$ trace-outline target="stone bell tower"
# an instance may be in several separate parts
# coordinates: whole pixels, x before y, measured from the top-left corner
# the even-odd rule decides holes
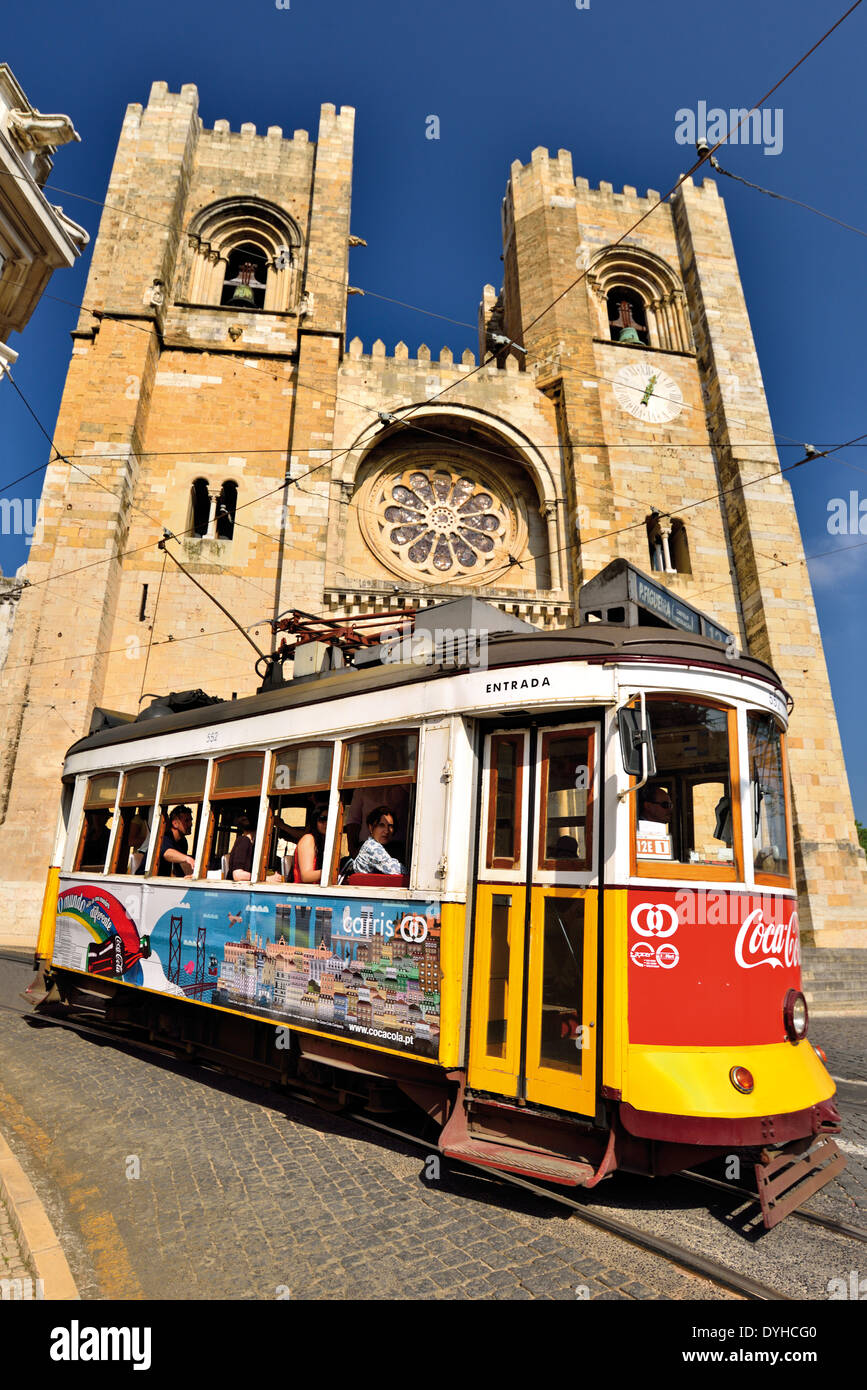
[[[528,370],[556,403],[563,446],[567,452],[574,582],[577,586],[619,555],[647,570],[658,552],[666,586],[738,633],[741,647],[774,666],[795,701],[788,738],[802,935],[807,943],[843,948],[867,945],[867,864],[860,848],[822,645],[791,489],[779,466],[765,393],[723,203],[710,179],[699,188],[687,179],[672,199],[629,230],[660,198],[575,178],[569,153],[536,149],[529,165],[514,164],[504,204],[505,285],[499,302],[491,307],[507,336],[526,348]],[[709,497],[715,499],[678,514],[677,509]]]
[[[230,634],[215,607],[156,548],[164,527],[180,538],[173,552],[246,627],[268,619],[279,602],[284,552],[272,537],[292,532],[297,544],[290,557],[292,602],[313,609],[322,599],[317,554],[328,498],[285,485],[333,448],[334,394],[345,329],[354,110],[323,104],[316,142],[300,129],[288,140],[276,125],[260,136],[253,125],[202,127],[194,85],[174,94],[157,81],[145,106],[128,106],[108,188],[54,438],[69,462],[50,463],[24,591],[4,671],[0,731],[0,886],[4,920],[23,923],[23,940],[31,940],[52,847],[63,757],[67,746],[87,731],[94,705],[135,713],[145,692],[205,684],[221,695],[255,690],[254,654]],[[266,622],[258,636],[264,651],[271,645]],[[252,516],[243,503],[264,497]]]

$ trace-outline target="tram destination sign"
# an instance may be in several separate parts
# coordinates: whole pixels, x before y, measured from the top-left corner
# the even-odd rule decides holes
[[[732,635],[699,610],[681,599],[625,560],[616,560],[583,586],[580,595],[581,622],[602,621],[625,623],[628,627],[639,625],[649,617],[652,623],[668,626],[706,637],[725,646],[732,640]]]

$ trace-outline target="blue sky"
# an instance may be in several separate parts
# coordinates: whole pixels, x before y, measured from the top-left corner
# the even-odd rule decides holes
[[[688,0],[594,0],[583,10],[572,0],[447,0],[409,5],[398,0],[291,0],[287,10],[268,0],[246,3],[153,0],[146,6],[47,0],[4,17],[4,57],[36,107],[71,115],[83,143],[58,150],[52,183],[94,200],[104,197],[125,104],[146,101],[152,80],[198,85],[202,120],[306,128],[314,139],[322,101],[358,108],[352,227],[369,245],[352,253],[352,283],[474,325],[482,285],[501,283],[499,208],[512,159],[527,160],[536,145],[572,150],[576,175],[665,192],[690,162],[690,149],[674,141],[679,108],[751,106],[847,8],[846,0],[729,0],[725,6],[697,6]],[[867,432],[864,378],[867,287],[865,238],[721,178],[782,461],[802,457],[791,441],[828,446]],[[867,186],[863,177],[867,5],[861,6],[767,104],[782,111],[782,149],[775,155],[740,145],[721,154],[724,167],[867,230]],[[828,534],[829,505],[835,497],[867,502],[867,447],[854,447],[790,474],[810,568],[857,813],[867,823],[867,761],[862,723],[867,595],[867,533]],[[47,428],[53,428],[68,360],[75,308],[45,296],[23,336],[10,339],[22,356],[15,378]],[[350,299],[350,334],[395,343],[477,349],[475,328],[448,324],[370,297]],[[46,461],[47,446],[8,383],[0,383],[0,484]],[[54,275],[47,294],[80,303],[89,259]],[[100,209],[66,192],[48,195],[95,235]],[[7,575],[27,557],[23,539],[0,535],[0,567]],[[40,475],[12,495],[39,497]],[[440,139],[425,138],[429,115],[439,116]]]

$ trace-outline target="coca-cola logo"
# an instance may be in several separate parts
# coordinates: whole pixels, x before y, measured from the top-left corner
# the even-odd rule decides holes
[[[759,907],[747,916],[739,929],[735,944],[735,960],[742,969],[752,969],[765,964],[771,967],[796,966],[800,964],[800,945],[797,913],[793,912],[787,923],[782,921],[775,923],[765,921],[763,910]]]

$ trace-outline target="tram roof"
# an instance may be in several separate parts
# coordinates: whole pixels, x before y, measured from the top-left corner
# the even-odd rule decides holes
[[[584,661],[595,664],[665,663],[674,666],[697,666],[757,678],[783,691],[781,681],[771,666],[747,654],[726,658],[718,642],[693,634],[656,626],[630,627],[615,624],[593,623],[561,631],[493,634],[489,637],[486,669],[569,661]],[[395,663],[342,669],[288,683],[281,688],[237,700],[231,700],[157,717],[139,718],[86,736],[69,747],[67,755],[97,748],[308,705],[457,675],[477,668],[468,662],[451,661],[440,664]]]

